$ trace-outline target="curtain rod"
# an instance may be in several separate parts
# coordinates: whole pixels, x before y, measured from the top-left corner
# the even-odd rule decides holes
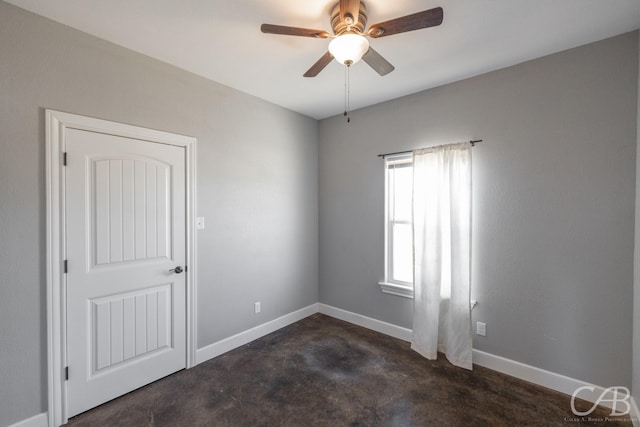
[[[380,157],[383,157],[400,154],[406,154],[411,153],[416,150],[405,150],[407,151],[392,152],[392,153],[379,154],[376,156]],[[484,141],[481,139],[477,139],[479,140],[471,140],[468,142],[472,145],[470,146],[475,146],[476,143]]]

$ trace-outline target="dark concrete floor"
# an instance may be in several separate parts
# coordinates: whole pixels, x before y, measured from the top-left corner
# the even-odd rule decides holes
[[[68,426],[412,426],[479,426],[632,425],[628,420],[606,420],[610,411],[601,407],[588,416],[598,421],[577,421],[570,408],[570,397],[481,367],[468,371],[450,365],[442,355],[435,362],[427,360],[410,350],[408,343],[347,323],[320,314],[316,314],[189,370],[184,370],[73,418]],[[581,401],[577,408],[586,412],[592,405]]]

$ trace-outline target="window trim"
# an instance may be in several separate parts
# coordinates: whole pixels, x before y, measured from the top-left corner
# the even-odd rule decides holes
[[[383,282],[378,282],[382,292],[388,294],[394,295],[411,299],[415,298],[414,297],[414,290],[413,286],[407,286],[401,285],[394,283],[390,283],[382,281]]]
[[[384,233],[384,280],[378,283],[383,293],[385,293],[412,299],[414,294],[414,290],[413,283],[396,280],[392,280],[393,268],[393,256],[390,245],[393,240],[393,229],[392,225],[396,223],[408,223],[405,221],[392,221],[389,216],[389,211],[390,205],[389,201],[390,193],[390,187],[388,170],[393,162],[398,162],[393,166],[403,165],[399,167],[412,166],[413,162],[412,153],[404,153],[385,157],[384,162],[385,193],[384,202],[384,216],[385,220]]]

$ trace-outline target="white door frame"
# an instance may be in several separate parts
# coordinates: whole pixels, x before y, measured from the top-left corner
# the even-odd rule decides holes
[[[64,377],[64,370],[66,359],[66,334],[64,318],[66,312],[65,299],[65,282],[63,263],[66,252],[65,231],[65,180],[63,160],[65,149],[65,131],[70,128],[108,134],[183,147],[186,151],[186,266],[186,329],[187,345],[186,364],[187,368],[195,367],[196,343],[196,236],[194,222],[196,210],[196,138],[93,118],[47,109],[45,113],[46,121],[46,247],[47,302],[48,422],[50,427],[57,427],[67,422],[66,406],[66,385]]]

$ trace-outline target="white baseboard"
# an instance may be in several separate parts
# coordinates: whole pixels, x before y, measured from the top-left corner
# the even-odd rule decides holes
[[[318,312],[318,304],[316,303],[280,317],[222,340],[209,345],[200,349],[196,350],[196,365],[213,358],[232,350],[291,324]]]
[[[354,324],[406,341],[410,342],[412,338],[412,330],[395,325],[382,321],[348,311],[324,304],[319,303],[319,312],[326,315]]]
[[[9,426],[10,427],[48,427],[48,420],[47,413],[42,413],[37,415],[36,415],[27,419],[20,421]]]
[[[473,363],[544,387],[569,395],[573,395],[574,391],[581,387],[593,387],[593,393],[586,390],[578,395],[577,397],[587,401],[595,402],[607,388],[599,386],[580,380],[505,358],[474,349],[473,352]],[[610,402],[602,402],[603,406],[611,406]]]

